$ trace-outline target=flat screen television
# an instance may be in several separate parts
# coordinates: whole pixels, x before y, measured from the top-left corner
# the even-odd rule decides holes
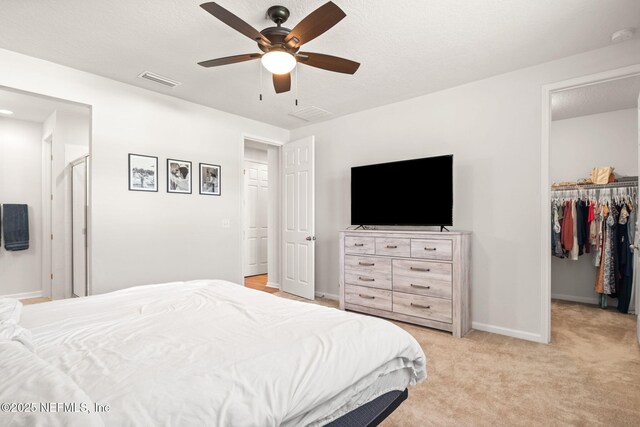
[[[351,225],[396,225],[419,226],[451,226],[453,217],[453,155],[440,156],[354,167],[351,170]]]

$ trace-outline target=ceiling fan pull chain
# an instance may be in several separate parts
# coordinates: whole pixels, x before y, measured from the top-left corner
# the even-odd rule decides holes
[[[295,105],[297,108],[298,104],[298,96],[299,98],[298,88],[299,70],[297,66],[295,69]]]
[[[262,91],[263,83],[263,68],[261,64],[259,64],[259,69],[260,79],[259,77],[260,82],[259,95],[259,100],[262,101],[263,99]]]

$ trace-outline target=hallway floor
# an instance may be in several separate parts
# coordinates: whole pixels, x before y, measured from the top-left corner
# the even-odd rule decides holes
[[[250,276],[245,277],[245,281],[244,285],[249,288],[269,293],[275,293],[279,291],[279,289],[270,287],[267,286],[268,278],[268,274],[264,274],[260,275]]]

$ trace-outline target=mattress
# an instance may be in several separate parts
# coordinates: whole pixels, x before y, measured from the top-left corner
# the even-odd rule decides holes
[[[0,402],[38,399],[37,390],[47,386],[56,396],[46,396],[50,402],[75,400],[91,408],[110,408],[100,412],[83,410],[56,415],[1,413],[0,421],[29,425],[46,418],[46,426],[68,417],[60,425],[175,425],[231,425],[252,426],[323,425],[391,390],[400,390],[426,379],[425,356],[412,335],[387,321],[302,302],[288,300],[223,281],[203,280],[134,287],[108,294],[23,307],[20,325],[32,333],[34,353],[16,343],[0,343],[0,360],[10,353],[13,364],[0,366],[0,375],[11,380],[0,391]],[[24,367],[38,365],[37,379]]]

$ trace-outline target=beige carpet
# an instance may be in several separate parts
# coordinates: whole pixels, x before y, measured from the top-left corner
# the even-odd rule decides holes
[[[552,305],[552,345],[543,345],[474,330],[463,339],[455,339],[446,333],[401,323],[396,323],[415,337],[427,355],[428,380],[409,390],[409,398],[382,425],[386,427],[399,426],[554,426],[561,425],[584,426],[640,426],[640,349],[637,342],[635,316],[619,314],[615,309],[604,310],[586,305],[554,301]],[[329,306],[337,306],[333,301],[319,299],[318,303]],[[276,295],[287,296],[280,292]]]

